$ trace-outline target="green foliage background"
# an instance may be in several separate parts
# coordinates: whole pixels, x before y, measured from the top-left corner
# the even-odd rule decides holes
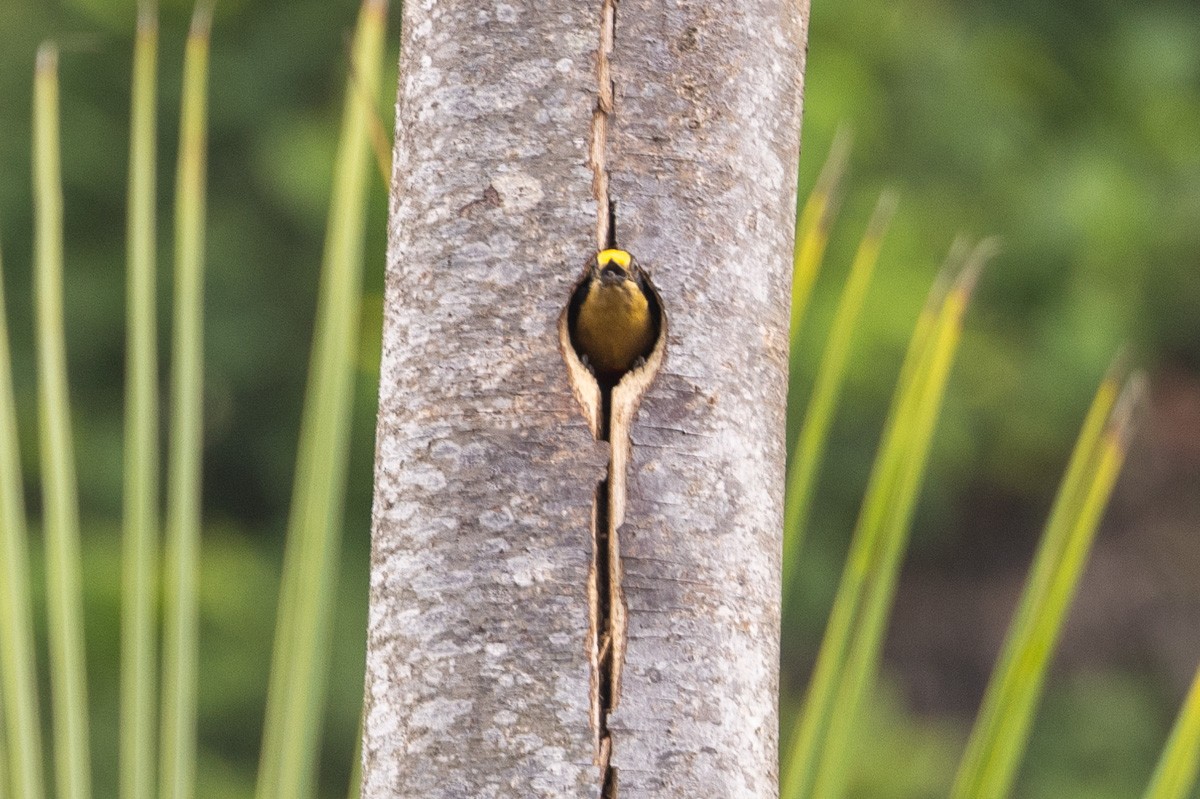
[[[952,549],[987,560],[1001,550],[1023,568],[1092,392],[1114,351],[1127,340],[1147,368],[1198,377],[1200,355],[1200,8],[1193,2],[814,0],[800,192],[810,189],[838,123],[849,123],[855,134],[848,195],[794,366],[796,396],[806,392],[850,256],[879,188],[894,186],[902,197],[866,307],[805,550],[800,592],[785,630],[785,710],[794,710],[819,637],[905,344],[938,263],[958,231],[1001,234],[1005,249],[989,269],[973,307],[946,403],[915,528],[914,558]],[[212,57],[208,272],[200,795],[243,797],[252,791],[285,524],[348,43],[357,3],[320,0],[225,1],[218,4]],[[96,795],[115,794],[117,657],[126,152],[134,2],[5,0],[0,35],[0,226],[31,514],[39,518],[31,335],[30,86],[35,46],[49,36],[62,42],[67,328],[83,519]],[[1021,796],[1101,799],[1136,794],[1144,785],[1184,688],[1134,654],[1121,662],[1068,670],[1053,676],[1018,791]],[[343,793],[359,705],[385,214],[382,184],[373,195],[357,417],[347,507],[347,541],[322,785],[328,797]],[[944,795],[974,707],[925,701],[916,713],[908,693],[923,674],[885,670],[886,684],[868,710],[876,730],[856,769],[854,796],[890,798]],[[173,164],[182,47],[192,3],[170,0],[162,6],[160,165]],[[160,263],[169,264],[170,168],[161,167]],[[168,306],[170,271],[162,269],[160,309]]]

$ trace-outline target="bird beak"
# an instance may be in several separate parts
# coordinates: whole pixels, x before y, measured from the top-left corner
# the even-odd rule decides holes
[[[611,284],[619,283],[628,279],[628,274],[625,269],[614,263],[610,263],[600,270],[600,277],[603,282]]]

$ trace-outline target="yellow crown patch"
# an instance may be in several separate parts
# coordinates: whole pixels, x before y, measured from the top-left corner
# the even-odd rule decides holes
[[[632,257],[627,251],[616,249],[606,249],[597,254],[597,259],[598,265],[602,268],[606,266],[610,263],[614,263],[626,270],[630,268]]]

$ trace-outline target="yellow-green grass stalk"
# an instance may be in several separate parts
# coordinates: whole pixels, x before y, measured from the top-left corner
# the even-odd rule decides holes
[[[1140,377],[1128,380],[1118,396],[1119,368],[1114,368],[1106,377],[1092,403],[1047,524],[1022,597],[989,685],[950,793],[953,799],[1001,798],[1008,796],[1027,742],[1029,729],[1057,641],[1088,557],[1096,531],[1127,451],[1132,411],[1142,390]]]
[[[883,506],[877,497],[885,497],[889,492],[890,476],[884,466],[895,458],[889,453],[900,444],[896,419],[908,403],[914,376],[923,360],[945,292],[944,279],[939,276],[915,325],[900,373],[879,452],[876,457],[844,572],[818,655],[814,672],[792,738],[792,746],[782,765],[781,799],[797,799],[811,795],[821,752],[827,735],[839,675],[844,666],[850,643],[853,622],[858,612],[855,603],[861,600],[865,575],[849,567],[856,562],[855,553],[874,545],[865,537],[878,529],[881,520],[871,518],[870,512]],[[952,260],[942,272],[956,264]]]
[[[366,0],[361,7],[352,55],[353,73],[348,80],[322,268],[316,325],[299,444],[257,790],[257,799],[303,799],[313,794],[327,675],[330,632],[335,604],[359,325],[367,192],[372,164],[370,121],[381,78],[387,9],[386,0]]]
[[[44,796],[41,738],[30,591],[27,530],[21,479],[21,471],[2,274],[0,265],[0,676],[9,765],[6,776],[11,778],[12,796],[40,799]],[[8,785],[8,780],[0,777],[0,791]]]
[[[197,657],[199,642],[198,578],[201,520],[202,414],[203,384],[203,289],[207,140],[207,96],[211,11],[207,2],[196,6],[185,48],[180,138],[175,191],[175,273],[171,384],[171,407],[164,589],[164,627],[159,789],[160,799],[190,799],[195,789]]]
[[[954,330],[951,297],[955,292],[947,289],[947,275],[957,272],[965,254],[961,242],[957,242],[917,321],[900,374],[891,408],[833,608],[789,754],[784,763],[782,798],[805,799],[826,794],[814,793],[834,721],[834,713],[840,705],[843,680],[874,585],[880,579],[886,534],[906,460],[912,456],[912,441],[922,405],[937,399],[940,405],[940,390],[933,392],[931,380],[940,341],[944,361],[948,342],[950,356],[958,334]]]
[[[63,799],[89,799],[91,792],[88,711],[82,609],[79,516],[68,394],[63,314],[63,203],[61,169],[58,70],[58,50],[47,42],[38,49],[34,84],[34,183],[35,215],[34,269],[41,464],[44,514],[47,602],[55,766],[57,793]]]
[[[814,797],[839,797],[844,794],[846,778],[846,754],[863,697],[873,688],[902,560],[908,544],[913,514],[922,485],[928,453],[961,334],[964,316],[980,271],[994,253],[994,241],[985,241],[975,248],[942,305],[924,361],[917,375],[917,392],[900,418],[909,438],[893,468],[896,474],[892,497],[888,498],[884,526],[870,564],[861,564],[870,576],[866,584],[864,607],[856,626],[847,665],[841,676],[827,738],[815,783]]]
[[[885,191],[880,197],[853,261],[835,313],[803,423],[790,460],[785,497],[783,548],[783,565],[784,607],[787,607],[806,527],[817,474],[824,457],[830,428],[844,381],[846,365],[864,301],[873,276],[883,239],[895,209],[896,199],[894,194]]]
[[[361,799],[362,771],[362,742],[364,726],[364,715],[360,714],[351,767],[347,799]]]
[[[1002,651],[976,721],[972,735],[959,767],[954,789],[957,796],[974,796],[978,789],[985,761],[999,744],[995,741],[1002,723],[999,714],[1005,710],[1004,687],[999,675],[1013,672],[1017,655],[1017,630],[1029,630],[1035,620],[1030,616],[1038,610],[1038,599],[1046,594],[1056,566],[1066,546],[1069,529],[1068,519],[1088,478],[1100,440],[1117,399],[1123,378],[1121,368],[1115,363],[1099,386],[1086,416],[1044,533],[1021,601],[1014,617],[1008,643]]]
[[[154,2],[142,2],[139,10],[134,51],[127,226],[127,332],[125,406],[121,651],[120,796],[124,799],[151,799],[154,793],[156,720],[156,633],[159,556],[158,503],[158,422],[156,305],[156,83],[158,37],[157,11]]]
[[[1191,687],[1144,795],[1144,799],[1185,799],[1192,795],[1200,765],[1200,670],[1197,670]]]
[[[795,352],[802,324],[806,314],[813,287],[820,269],[840,200],[842,180],[844,176],[850,150],[850,135],[842,129],[836,133],[829,153],[816,182],[797,218],[793,259],[790,336],[792,352]]]
[[[391,175],[391,140],[386,126],[377,106],[377,92],[365,85],[358,72],[358,66],[354,61],[355,53],[351,51],[347,66],[350,84],[355,92],[361,95],[369,110],[367,125],[369,139],[383,187],[387,189]]]

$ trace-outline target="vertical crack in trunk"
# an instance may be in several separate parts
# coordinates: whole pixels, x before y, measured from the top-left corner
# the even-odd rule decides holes
[[[609,179],[606,160],[607,127],[614,108],[614,92],[609,59],[614,47],[616,0],[603,0],[601,16],[600,40],[597,52],[597,65],[598,97],[592,120],[589,159],[593,174],[593,190],[597,203],[597,240],[598,250],[616,245],[615,208],[609,193]]]
[[[620,576],[617,519],[612,510],[614,487],[623,487],[624,479],[614,480],[615,459],[611,447],[608,475],[597,487],[593,532],[593,558],[591,600],[593,688],[592,692],[593,722],[596,738],[596,762],[600,769],[600,799],[616,799],[616,773],[611,763],[612,741],[608,726],[608,716],[618,700],[614,676],[616,659],[624,654],[624,614],[616,607],[620,602]],[[606,154],[608,122],[614,108],[614,93],[609,60],[614,47],[616,0],[603,0],[597,61],[597,104],[593,113],[589,156],[593,173],[593,188],[597,208],[596,233],[598,250],[616,246],[615,204],[610,196]],[[612,388],[603,386],[601,392],[598,438],[612,442]]]
[[[610,480],[606,478],[597,485],[593,533],[593,586],[590,595],[592,610],[592,692],[593,722],[596,738],[596,762],[600,769],[601,785],[599,799],[612,799],[615,795],[615,772],[610,764],[612,743],[607,726],[608,715],[613,705],[613,675],[612,582],[614,577],[611,561],[612,527],[609,512]]]
[[[639,402],[655,378],[665,358],[667,317],[661,298],[646,274],[645,286],[655,320],[657,338],[651,351],[613,384],[607,379],[599,381],[572,345],[570,326],[576,294],[559,317],[558,333],[572,391],[596,440],[609,442],[609,460],[605,478],[597,484],[592,522],[593,557],[588,577],[589,629],[587,648],[592,671],[590,686],[590,716],[594,735],[595,761],[600,770],[599,799],[616,799],[618,770],[612,765],[613,741],[608,725],[610,715],[619,703],[627,633],[627,613],[623,592],[619,533],[625,514],[627,474],[632,454],[631,427]],[[614,111],[614,91],[609,58],[613,51],[617,0],[602,0],[600,41],[597,53],[598,101],[593,113],[588,158],[593,174],[592,187],[597,206],[596,235],[598,250],[617,248],[616,200],[610,196],[606,153],[608,128]],[[588,277],[586,272],[575,292]]]

